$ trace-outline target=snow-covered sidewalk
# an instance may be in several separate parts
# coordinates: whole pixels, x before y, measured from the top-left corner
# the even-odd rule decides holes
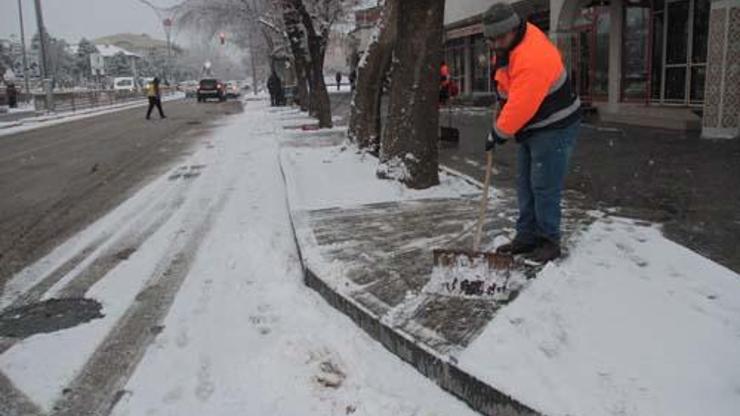
[[[136,193],[131,199],[14,277],[0,294],[0,329],[10,320],[27,318],[15,309],[55,298],[75,302],[84,297],[101,303],[103,316],[46,333],[0,338],[0,414],[14,416],[104,414],[123,415],[465,415],[473,412],[382,346],[306,286],[290,220],[294,219],[304,264],[339,303],[344,302],[369,333],[381,334],[382,343],[448,389],[450,380],[459,383],[457,392],[479,409],[497,409],[507,413],[582,416],[735,416],[740,406],[740,281],[738,275],[664,238],[658,226],[595,212],[567,212],[569,258],[547,267],[508,304],[484,299],[457,299],[426,290],[431,278],[431,248],[445,246],[476,218],[476,181],[444,173],[441,187],[412,192],[397,183],[375,179],[376,160],[341,144],[342,130],[304,132],[292,128],[312,121],[293,109],[271,109],[263,103],[250,103],[243,114],[228,119],[225,126],[210,133],[186,160]],[[510,233],[515,209],[509,192],[496,192],[490,202],[494,213],[487,224],[489,249],[502,240],[495,235]]]
[[[142,415],[420,415],[473,415],[467,406],[447,394],[386,350],[304,285],[302,271],[289,220],[285,189],[278,161],[279,146],[296,138],[264,104],[250,104],[243,115],[234,116],[225,127],[213,132],[194,155],[47,256],[13,278],[0,299],[1,307],[52,298],[73,298],[81,295],[101,302],[104,317],[63,330],[5,341],[6,349],[0,349],[0,388],[15,390],[12,398],[33,411],[24,414],[80,415],[85,414]],[[13,386],[1,386],[6,378]]]
[[[338,145],[284,150],[282,156],[300,247],[311,275],[320,283],[314,285],[334,303],[395,351],[425,372],[430,363],[440,362],[439,374],[453,367],[541,414],[583,416],[734,416],[740,408],[740,275],[666,239],[657,225],[596,212],[566,212],[566,222],[569,257],[545,268],[508,304],[478,299],[457,299],[428,290],[433,283],[431,248],[459,246],[451,241],[474,220],[476,205],[467,198],[471,188],[454,177],[444,176],[442,186],[421,192],[408,191],[395,183],[374,179],[375,160]],[[491,201],[487,246],[491,249],[503,240],[495,235],[512,234],[517,204],[505,191]],[[450,379],[446,386],[484,410],[509,405],[506,398],[488,403],[459,378]],[[410,355],[408,344],[395,345],[409,338],[419,350]],[[437,376],[444,386],[447,374]]]

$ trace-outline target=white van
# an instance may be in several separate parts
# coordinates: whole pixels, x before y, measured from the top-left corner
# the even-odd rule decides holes
[[[136,86],[135,86],[133,77],[119,77],[115,78],[114,77],[113,88],[116,91],[130,91],[132,92],[136,90]]]

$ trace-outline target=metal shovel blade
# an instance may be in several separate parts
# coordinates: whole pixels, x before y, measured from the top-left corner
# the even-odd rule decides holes
[[[444,294],[453,296],[480,297],[492,298],[500,300],[506,300],[509,294],[508,285],[512,272],[515,267],[515,262],[513,256],[491,252],[486,252],[463,250],[437,249],[433,250],[434,266],[432,277],[435,287]]]

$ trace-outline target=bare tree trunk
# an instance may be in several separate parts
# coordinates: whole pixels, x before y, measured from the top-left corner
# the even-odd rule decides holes
[[[380,159],[382,164],[378,171],[378,176],[396,178],[411,188],[422,189],[439,184],[438,165],[438,120],[439,69],[442,59],[442,37],[445,0],[415,0],[413,1],[400,1],[398,19],[399,23],[397,37],[402,41],[396,42],[391,73],[390,101],[389,118],[381,139]]]
[[[331,106],[323,75],[323,69],[325,56],[329,35],[329,28],[318,30],[314,25],[313,18],[306,8],[302,0],[288,0],[292,3],[293,8],[298,14],[305,30],[308,42],[308,50],[310,58],[308,65],[308,72],[310,87],[310,97],[309,110],[310,114],[318,119],[320,128],[332,128]]]
[[[312,30],[309,29],[308,45],[311,58],[311,74],[312,80],[311,99],[310,101],[313,108],[316,112],[314,116],[318,118],[320,128],[329,128],[333,127],[330,101],[323,73],[326,45],[329,36],[317,36],[311,34]]]
[[[298,94],[300,105],[302,111],[309,111],[310,98],[308,87],[308,83],[310,76],[306,53],[307,53],[303,47],[303,41],[305,34],[301,28],[301,20],[297,12],[293,7],[290,0],[284,0],[283,7],[283,18],[285,25],[291,52],[294,58],[294,64],[298,89]]]
[[[308,111],[310,116],[317,118],[318,116],[317,100],[315,98],[315,92],[318,87],[315,82],[314,71],[312,62],[309,59],[306,64],[305,70],[308,87]],[[311,55],[310,59],[314,59]]]
[[[308,82],[306,72],[306,62],[302,59],[296,59],[294,63],[296,74],[297,90],[299,102],[300,107],[301,111],[309,111],[309,93]]]
[[[248,35],[248,42],[249,46],[250,60],[252,75],[252,82],[253,94],[256,95],[258,94],[257,89],[258,85],[257,74],[257,68],[254,49],[255,49],[252,30],[249,30]]]
[[[357,76],[355,92],[352,102],[348,135],[350,140],[358,144],[359,148],[368,148],[372,153],[377,153],[380,147],[381,125],[381,100],[384,80],[390,67],[397,30],[397,15],[400,0],[386,0],[376,41],[369,46],[357,68]]]

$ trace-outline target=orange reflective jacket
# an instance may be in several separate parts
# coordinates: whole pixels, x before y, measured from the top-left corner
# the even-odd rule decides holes
[[[512,138],[516,135],[529,131],[545,127],[566,126],[580,116],[580,101],[574,93],[557,47],[534,25],[527,23],[523,36],[519,42],[508,54],[508,62],[499,63],[495,72],[495,80],[500,101],[503,105],[494,124],[494,128],[501,137]]]

